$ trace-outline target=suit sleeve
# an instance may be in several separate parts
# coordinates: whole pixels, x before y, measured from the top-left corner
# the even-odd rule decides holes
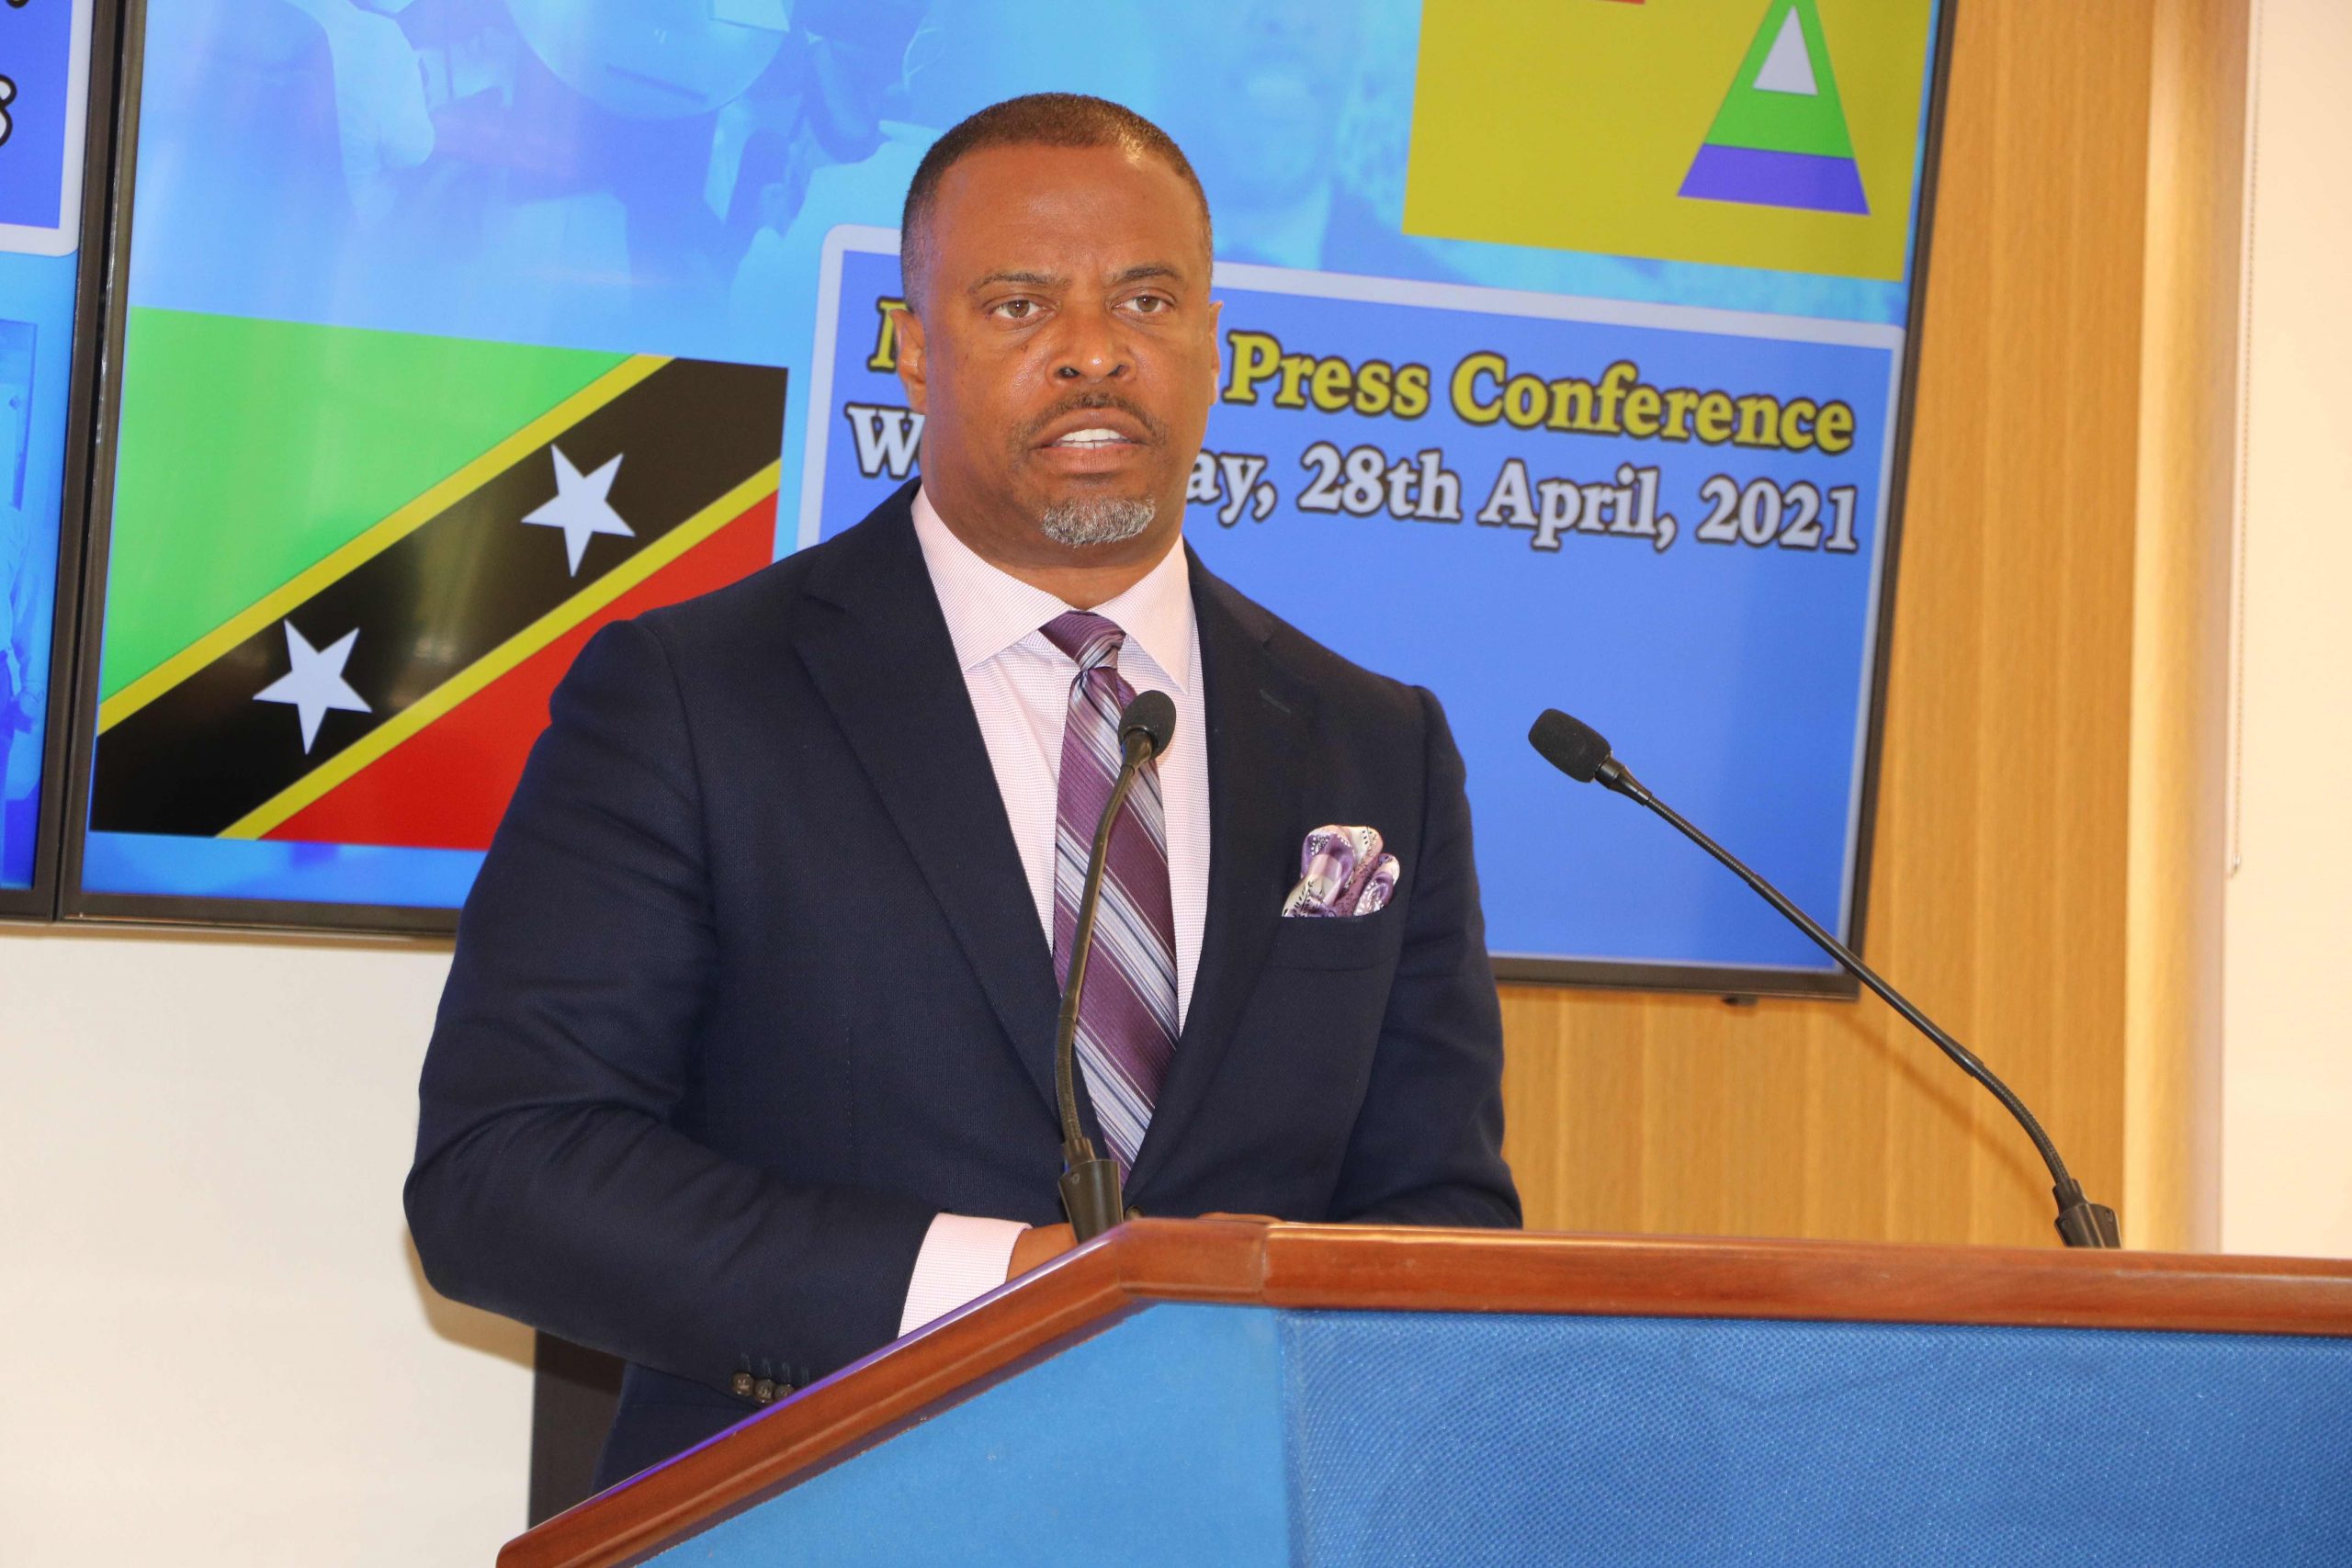
[[[598,633],[564,682],[462,916],[457,951],[423,1072],[418,1152],[405,1191],[408,1219],[429,1280],[443,1293],[679,1376],[722,1388],[746,1366],[827,1371],[893,1338],[931,1209],[861,1190],[790,1183],[692,1142],[672,1121],[696,1079],[695,1042],[718,962],[702,811],[686,711],[658,633],[631,622]]]
[[[1353,1132],[1332,1210],[1336,1218],[1352,1222],[1515,1228],[1522,1222],[1520,1201],[1502,1152],[1502,1044],[1499,1003],[1486,945],[1473,852],[1464,767],[1439,704],[1421,690],[1425,742],[1424,819],[1405,938],[1365,1100]]]

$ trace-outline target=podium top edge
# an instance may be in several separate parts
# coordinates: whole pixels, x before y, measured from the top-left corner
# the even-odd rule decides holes
[[[1291,1224],[1222,1218],[1132,1221],[806,1389],[686,1454],[541,1525],[501,1551],[501,1568],[627,1568],[828,1468],[1160,1302],[1225,1303],[1304,1310],[1691,1317],[2352,1337],[2352,1260],[1797,1240],[1575,1235]]]

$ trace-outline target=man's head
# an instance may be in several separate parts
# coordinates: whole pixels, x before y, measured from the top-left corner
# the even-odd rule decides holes
[[[922,459],[925,486],[952,528],[984,556],[1022,575],[1150,565],[1181,532],[1184,489],[1217,387],[1216,308],[1209,298],[1211,241],[1205,197],[1179,148],[1148,120],[1103,99],[1050,93],[1014,99],[980,111],[940,138],[920,165],[907,197],[900,247],[910,316],[900,323],[899,369],[912,405],[926,416]]]

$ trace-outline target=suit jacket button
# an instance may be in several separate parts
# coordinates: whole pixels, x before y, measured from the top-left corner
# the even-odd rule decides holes
[[[732,1393],[739,1397],[749,1397],[753,1393],[754,1382],[749,1371],[740,1371],[734,1374],[730,1386]]]
[[[772,1379],[761,1378],[757,1382],[753,1391],[754,1395],[760,1404],[765,1404],[773,1402],[777,1391],[777,1385]]]

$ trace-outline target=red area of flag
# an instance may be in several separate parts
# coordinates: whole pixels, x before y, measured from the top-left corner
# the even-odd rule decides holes
[[[776,501],[773,494],[634,588],[265,835],[272,840],[485,850],[520,777],[529,749],[546,726],[550,694],[588,640],[601,626],[724,586],[767,564],[774,536]]]

